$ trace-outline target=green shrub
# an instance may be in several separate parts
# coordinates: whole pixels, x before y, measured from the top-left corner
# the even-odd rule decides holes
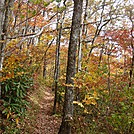
[[[19,67],[14,70],[14,77],[12,78],[6,79],[6,80],[2,82],[2,89],[3,87],[2,94],[3,104],[4,108],[2,110],[2,114],[6,116],[7,119],[16,119],[25,114],[26,107],[28,106],[28,101],[26,100],[27,96],[27,93],[29,89],[33,86],[33,81],[32,76],[29,72],[28,74],[25,69],[21,67]],[[17,120],[16,121],[17,123]]]

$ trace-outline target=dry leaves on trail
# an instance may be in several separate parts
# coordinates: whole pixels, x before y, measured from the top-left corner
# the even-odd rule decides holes
[[[38,107],[34,110],[37,110],[35,113],[36,114],[34,115],[30,115],[34,117],[34,119],[28,119],[32,122],[30,123],[26,123],[30,125],[31,125],[32,130],[28,130],[31,132],[26,131],[30,134],[57,134],[60,126],[61,120],[60,118],[53,115],[52,116],[52,112],[53,102],[54,96],[51,90],[52,89],[46,88],[44,89],[39,89],[38,91],[31,95],[31,98],[30,98],[32,102],[34,108],[34,103],[36,106],[38,103]],[[29,111],[32,113],[30,114],[34,114],[34,113],[35,112]],[[30,109],[30,111],[31,110],[33,109]]]

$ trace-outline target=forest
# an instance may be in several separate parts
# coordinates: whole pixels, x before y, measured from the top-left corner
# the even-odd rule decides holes
[[[134,134],[134,0],[0,0],[0,134]]]

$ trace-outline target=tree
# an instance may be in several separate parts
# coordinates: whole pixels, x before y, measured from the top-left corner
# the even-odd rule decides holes
[[[83,0],[74,0],[74,6],[72,22],[70,38],[68,53],[67,71],[66,74],[66,86],[67,84],[65,91],[65,97],[63,111],[63,117],[59,132],[59,134],[71,134],[71,123],[73,119],[73,89],[74,91],[73,85],[74,83],[72,78],[75,76],[76,68],[75,70],[76,59],[76,55],[77,45],[79,40],[80,32],[81,20],[82,10]]]
[[[4,59],[4,50],[6,46],[7,36],[7,31],[8,23],[9,19],[10,9],[11,8],[14,1],[15,0],[1,0],[0,3],[0,77],[2,77],[2,71]],[[2,89],[1,85],[1,81],[0,83],[0,99],[1,97],[2,90],[1,87]]]
[[[83,23],[84,23],[81,29],[81,35],[79,36],[81,36],[79,39],[78,52],[78,59],[77,68],[77,72],[81,71],[82,65],[81,61],[82,63],[82,44],[81,40],[84,40],[82,39],[81,38],[84,38],[86,35],[87,28],[85,23],[87,20],[87,12],[88,4],[88,0],[84,1],[86,2],[85,7],[84,15],[83,19]]]
[[[65,10],[63,14],[63,18],[62,16],[61,21],[59,24],[60,18],[59,14],[58,16],[59,4],[57,7],[57,31],[58,33],[56,43],[56,49],[55,64],[54,79],[54,84],[55,88],[54,86],[55,90],[54,88],[55,92],[54,103],[53,110],[53,114],[57,113],[56,112],[56,108],[57,98],[58,87],[58,83],[60,68],[60,47],[61,41],[62,31],[63,23],[65,16],[66,13],[66,9]],[[66,8],[66,4],[65,6],[64,4],[65,8]]]

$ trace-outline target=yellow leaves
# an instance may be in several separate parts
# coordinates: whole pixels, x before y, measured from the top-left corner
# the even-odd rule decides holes
[[[18,126],[19,122],[19,120],[18,116],[15,120],[15,121]]]
[[[5,50],[5,52],[8,52],[12,50],[10,49],[15,49],[16,52],[16,47],[17,49],[16,44],[18,44],[19,40],[17,39],[13,39],[7,43]]]
[[[84,113],[87,113],[88,115],[88,113],[87,109],[84,109]]]
[[[60,79],[61,80],[65,80],[66,78],[65,74],[61,76]]]
[[[12,39],[7,45],[9,47],[11,47],[15,46],[18,42],[18,40],[16,39]]]
[[[85,99],[83,101],[86,105],[90,105],[91,104],[96,105],[97,104],[95,99],[93,98],[95,97],[89,97],[89,95],[85,95]]]
[[[57,12],[57,7],[55,7],[57,6],[53,7],[53,11],[56,12]]]
[[[93,113],[91,112],[93,111],[88,111],[85,107],[84,112],[84,113],[89,114]]]
[[[84,108],[84,106],[81,102],[75,101],[73,101],[73,104],[76,104],[82,108]]]
[[[11,115],[13,119],[14,117],[12,116],[15,116],[11,114],[13,113],[9,112],[7,115],[7,118],[8,120]],[[19,117],[17,117],[13,120],[15,120],[17,126],[19,123]]]
[[[94,98],[97,98],[98,94],[95,90],[93,94]]]
[[[10,111],[7,115],[7,119],[9,119],[9,118],[11,114],[11,113]]]
[[[46,33],[42,35],[40,40],[44,42],[45,41],[49,41],[52,40],[53,36],[52,34],[51,36],[51,34],[47,32],[48,33]],[[42,44],[44,47],[44,43]]]
[[[108,94],[110,92],[107,90],[103,90],[104,93]]]
[[[7,41],[4,40],[0,40],[0,43],[5,43]]]
[[[11,78],[14,78],[14,73],[13,72],[9,72],[5,75],[7,76],[2,76],[4,77],[0,78],[0,82],[4,81]]]
[[[93,96],[87,95],[85,95],[85,97],[83,101],[86,105],[91,105],[89,104],[96,105],[97,104],[96,100],[98,99],[98,95],[96,91],[93,91],[95,92],[91,95]]]
[[[26,56],[25,54],[15,51],[15,53],[11,55],[7,58],[5,58],[5,59],[2,71],[3,74],[1,78],[0,76],[0,80],[1,82],[6,80],[14,78],[18,76],[20,76],[24,74],[23,70],[22,72],[21,70],[16,72],[16,71],[13,70],[18,70],[18,69],[26,66],[28,64],[24,64],[24,61],[25,63],[27,57]]]
[[[10,114],[7,114],[7,120],[9,118]]]
[[[88,81],[92,81],[93,80],[91,75],[86,75],[85,80]]]
[[[82,112],[89,114],[91,113],[91,111],[90,112],[86,109],[87,105],[94,105],[94,106],[97,105],[97,101],[99,98],[98,98],[98,94],[97,91],[95,89],[93,89],[94,91],[93,92],[92,91],[91,92],[88,92],[88,94],[85,95],[85,98],[82,100],[82,102],[79,102],[79,101],[73,101],[73,104],[76,104],[82,108],[84,108],[84,111]],[[91,93],[92,92],[92,93]]]
[[[17,76],[20,76],[24,74],[24,72],[17,72]]]
[[[53,36],[51,35],[47,35],[47,40],[52,40]]]
[[[4,65],[5,63],[4,68],[5,72],[6,70],[7,68],[7,72],[11,71],[16,68],[19,64],[19,63],[23,62],[26,58],[26,56],[24,55],[18,55],[14,54],[10,56],[10,58],[9,56],[7,60],[5,60]]]
[[[69,84],[64,84],[66,83],[62,84],[67,87],[73,87],[75,85]]]

